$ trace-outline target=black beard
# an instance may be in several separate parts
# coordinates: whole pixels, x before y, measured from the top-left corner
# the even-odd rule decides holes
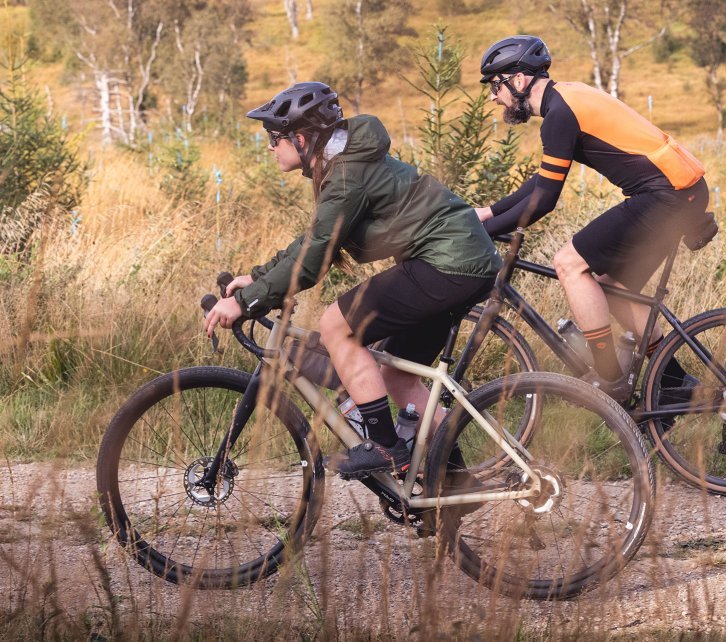
[[[505,108],[503,115],[504,122],[511,125],[526,123],[532,117],[532,108],[527,98],[523,98],[519,99],[515,99],[515,101],[512,105]]]

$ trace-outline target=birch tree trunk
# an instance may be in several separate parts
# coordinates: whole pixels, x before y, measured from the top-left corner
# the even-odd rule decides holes
[[[103,71],[95,71],[94,76],[95,82],[99,97],[99,107],[101,122],[101,128],[102,134],[101,141],[103,146],[107,146],[112,142],[111,135],[111,123],[110,100],[110,96],[108,74]]]
[[[593,83],[599,89],[617,98],[619,94],[619,84],[623,59],[650,44],[666,33],[666,26],[662,28],[650,38],[628,49],[622,48],[622,37],[623,25],[630,18],[628,0],[559,0],[548,7],[551,11],[564,17],[574,30],[585,38],[589,47],[592,64]]]
[[[590,50],[590,54],[593,65],[593,79],[597,89],[603,90],[602,76],[598,51],[599,46],[597,29],[595,21],[594,12],[591,5],[588,4],[587,0],[581,0],[583,11],[586,20],[587,36],[588,43]]]
[[[363,70],[363,63],[365,52],[365,41],[364,43],[365,34],[362,13],[362,0],[358,0],[355,6],[356,22],[358,30],[358,43],[357,50],[358,54],[357,59],[358,63],[357,68],[357,73],[355,86],[356,88],[353,103],[354,111],[356,115],[360,114],[360,106],[362,98],[364,77]]]
[[[299,38],[299,32],[296,0],[284,0],[284,5],[286,13],[291,30],[291,34],[294,39]]]
[[[313,7],[312,0],[306,0],[306,19],[308,20],[312,20],[313,18]]]
[[[709,68],[709,77],[708,84],[712,94],[714,104],[716,108],[718,121],[717,128],[717,140],[720,141],[723,139],[724,123],[725,116],[724,111],[723,92],[718,77],[718,66],[714,65]]]

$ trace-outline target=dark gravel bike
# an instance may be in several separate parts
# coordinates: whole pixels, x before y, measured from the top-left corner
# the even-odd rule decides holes
[[[606,285],[601,286],[608,295],[650,306],[650,312],[644,337],[635,349],[628,373],[629,397],[623,405],[648,438],[658,456],[676,475],[690,484],[716,494],[726,494],[726,331],[726,308],[713,309],[681,322],[663,302],[677,251],[676,247],[666,260],[653,297]],[[521,229],[511,236],[498,238],[511,244],[492,296],[487,302],[474,308],[468,318],[475,325],[453,370],[453,378],[460,382],[465,380],[478,353],[480,342],[486,344],[491,328],[501,323],[499,312],[506,306],[524,321],[574,376],[579,378],[592,371],[585,360],[547,322],[509,281],[515,268],[553,279],[558,279],[552,268],[521,259],[519,253],[524,237]],[[645,353],[652,330],[661,316],[672,328],[645,366]],[[674,355],[692,379],[675,388],[664,376],[665,367]],[[514,338],[509,350],[532,355],[532,348],[514,331],[502,339]]]

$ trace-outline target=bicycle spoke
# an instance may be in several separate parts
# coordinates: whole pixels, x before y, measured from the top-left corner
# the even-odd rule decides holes
[[[172,420],[179,430],[186,438],[190,445],[196,449],[197,454],[204,454],[203,450],[200,449],[201,444],[195,444],[194,442],[181,425],[172,414],[163,402],[159,404],[167,416]]]

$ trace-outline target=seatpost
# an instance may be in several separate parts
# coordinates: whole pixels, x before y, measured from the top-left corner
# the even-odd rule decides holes
[[[678,249],[678,244],[671,251],[669,255],[667,256],[664,267],[661,273],[656,291],[655,296],[660,302],[668,293],[667,285],[672,269]]]
[[[659,307],[668,292],[667,286],[669,278],[679,246],[675,246],[667,257],[657,285],[654,297],[658,303],[651,306],[650,312],[641,339],[640,344],[637,348],[634,359],[631,363],[630,369],[628,373],[628,385],[634,385],[636,376],[640,372],[646,357],[646,351],[652,336],[657,320]]]

